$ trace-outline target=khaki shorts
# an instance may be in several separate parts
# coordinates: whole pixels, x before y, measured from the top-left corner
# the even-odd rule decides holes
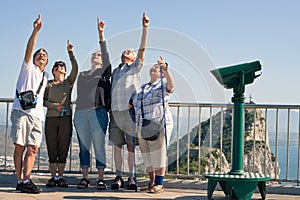
[[[42,123],[40,119],[27,114],[21,111],[15,110],[13,110],[11,114],[11,120],[12,124],[11,129],[11,135],[14,144],[18,144],[22,146],[32,145],[40,147],[42,140]]]
[[[134,146],[138,145],[138,142],[136,128],[135,122],[133,121],[131,116],[129,110],[125,110],[123,111],[114,111],[110,112],[109,134],[109,139],[112,144],[120,146],[126,144],[130,146]]]

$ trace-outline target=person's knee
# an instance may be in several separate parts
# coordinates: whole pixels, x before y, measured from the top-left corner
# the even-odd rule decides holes
[[[134,147],[133,146],[127,145],[127,148],[128,152],[134,153]]]
[[[122,153],[122,146],[115,145],[114,148],[114,153],[119,155],[120,154]]]
[[[38,146],[29,145],[27,148],[27,156],[35,156],[37,154],[38,150]]]
[[[17,145],[16,143],[15,148],[14,154],[17,155],[22,155],[25,149],[25,147],[18,144]]]

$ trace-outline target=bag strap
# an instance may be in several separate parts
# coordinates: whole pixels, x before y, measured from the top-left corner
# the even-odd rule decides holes
[[[161,85],[162,101],[163,109],[163,113],[164,129],[165,137],[166,147],[167,150],[167,144],[168,146],[167,141],[167,136],[166,125],[166,121],[165,110],[166,112],[165,108],[164,93],[163,83],[162,79],[163,81],[162,69],[163,71],[162,66],[160,66],[160,71]]]
[[[43,84],[45,72],[43,72],[43,77],[39,85],[39,87],[36,93],[36,95],[38,95],[40,91]]]
[[[40,91],[43,84],[45,72],[43,72],[43,76],[38,88],[37,92],[36,93],[36,97],[38,95]],[[17,98],[19,98],[19,94],[16,88],[16,94]]]
[[[142,119],[144,119],[144,116],[143,103],[144,89],[144,87],[141,93],[141,107]]]

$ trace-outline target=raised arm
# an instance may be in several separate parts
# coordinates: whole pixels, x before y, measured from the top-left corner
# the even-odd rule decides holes
[[[97,18],[98,24],[98,30],[99,38],[100,42],[104,42],[105,41],[104,30],[105,26],[105,22],[100,20],[100,17]]]
[[[170,93],[174,91],[175,83],[168,68],[168,65],[163,59],[161,55],[160,58],[158,61],[158,63],[163,71],[164,75],[166,79],[166,91]]]
[[[67,49],[69,56],[69,58],[71,62],[72,67],[71,72],[67,79],[73,84],[71,85],[73,85],[76,79],[78,72],[78,64],[76,58],[75,60],[75,56],[73,52],[73,46],[70,42],[70,40],[68,40],[67,43]]]
[[[26,64],[27,64],[32,60],[33,52],[35,46],[38,33],[42,26],[41,15],[38,15],[38,17],[35,21],[33,25],[34,28],[32,33],[28,41],[25,54],[25,59],[24,59]]]
[[[111,75],[111,64],[108,51],[107,50],[106,42],[104,32],[105,26],[105,22],[100,20],[100,17],[97,18],[99,41],[100,41],[101,55],[103,66],[104,71],[102,75],[102,77],[104,77],[108,80],[110,79]]]
[[[148,31],[148,27],[150,23],[150,20],[146,14],[145,12],[143,15],[142,22],[143,28],[142,32],[142,36],[140,45],[137,56],[139,58],[143,61],[144,59],[145,52],[147,39]]]

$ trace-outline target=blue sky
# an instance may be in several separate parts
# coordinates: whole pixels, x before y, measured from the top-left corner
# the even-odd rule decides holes
[[[0,76],[1,93],[0,98],[13,98],[16,82],[24,54],[27,41],[33,29],[33,22],[40,13],[42,17],[43,25],[38,37],[36,48],[43,47],[49,52],[49,63],[45,70],[50,71],[54,62],[58,60],[64,60],[70,68],[66,48],[68,38],[74,46],[74,51],[81,70],[89,68],[89,57],[91,52],[99,48],[96,21],[99,15],[106,23],[106,36],[111,57],[114,67],[118,65],[120,52],[125,48],[138,48],[140,40],[142,12],[146,12],[150,19],[149,37],[142,82],[148,81],[147,73],[151,65],[162,55],[168,62],[173,73],[176,85],[176,91],[172,98],[173,101],[189,102],[218,103],[227,103],[231,100],[232,91],[225,89],[218,83],[209,71],[215,68],[259,60],[262,65],[262,74],[253,84],[246,87],[246,97],[248,102],[250,94],[255,102],[261,104],[300,104],[300,91],[298,93],[300,65],[299,57],[300,49],[300,28],[299,24],[300,14],[300,1],[294,0],[262,1],[258,0],[250,1],[202,1],[196,0],[184,1],[168,0],[160,1],[156,0],[148,1],[137,0],[133,1],[106,1],[96,0],[82,1],[66,0],[62,1],[56,0],[2,0],[0,10],[0,24],[1,30],[0,45],[1,51],[0,56],[2,72]]]

